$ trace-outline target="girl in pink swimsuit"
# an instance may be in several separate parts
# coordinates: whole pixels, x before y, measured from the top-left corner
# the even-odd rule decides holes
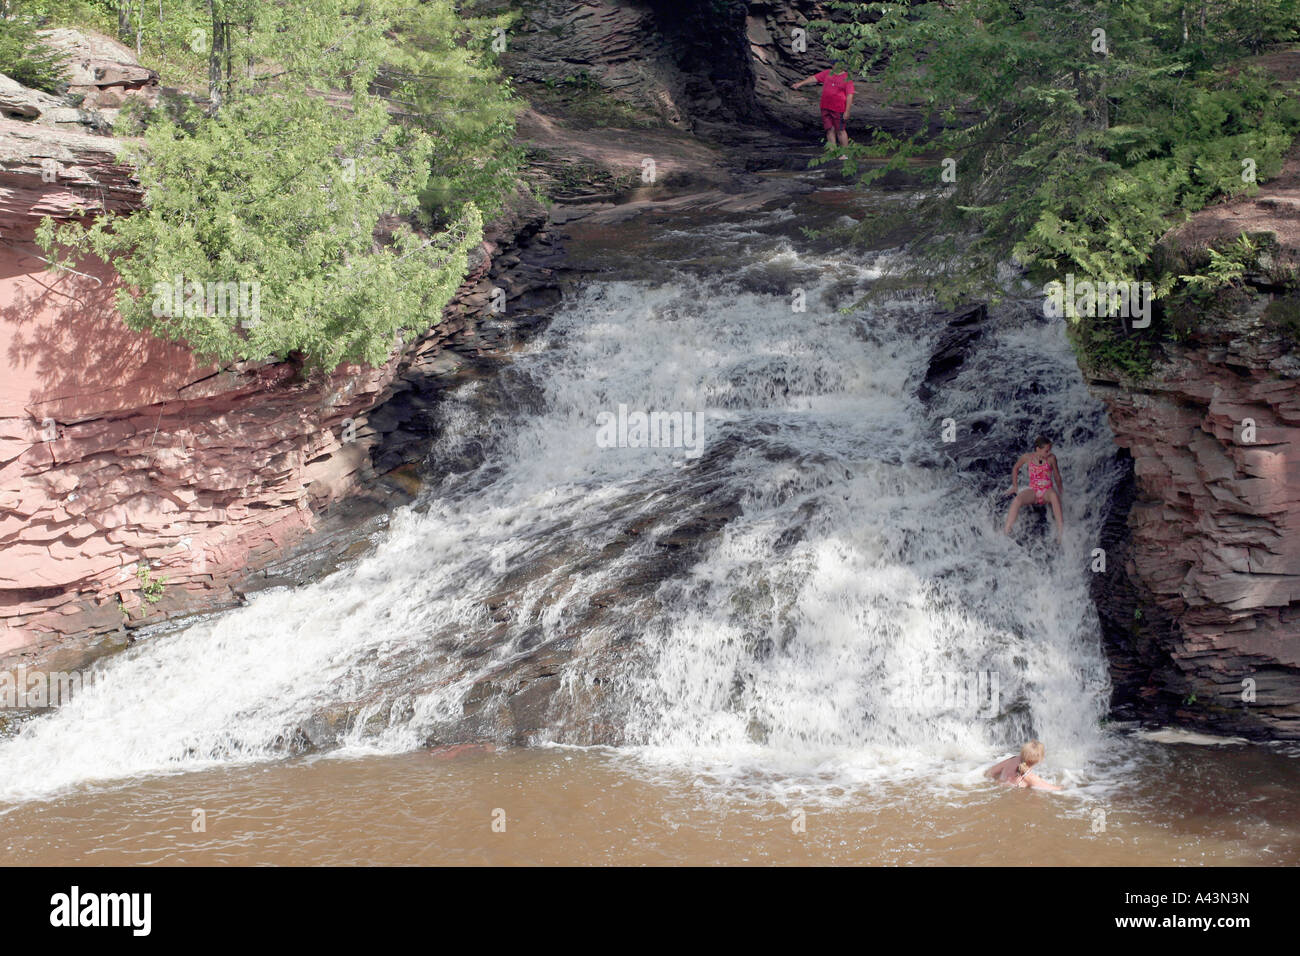
[[[1021,507],[1027,504],[1051,506],[1056,522],[1056,538],[1058,543],[1062,540],[1063,524],[1061,497],[1063,493],[1063,484],[1057,461],[1051,450],[1051,440],[1041,435],[1036,441],[1034,451],[1023,455],[1018,458],[1013,468],[1011,489],[1008,493],[1013,499],[1005,524],[1004,532],[1010,535]],[[1018,475],[1022,465],[1028,465],[1029,488],[1021,490],[1018,485]]]

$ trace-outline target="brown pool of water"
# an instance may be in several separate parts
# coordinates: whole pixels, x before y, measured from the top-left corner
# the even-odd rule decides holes
[[[794,806],[759,795],[753,786],[709,783],[685,769],[645,773],[629,757],[598,750],[553,749],[490,751],[466,747],[443,753],[308,758],[151,778],[0,808],[0,841],[7,861],[20,865],[240,864],[677,865],[705,864],[1006,865],[1294,865],[1300,862],[1299,761],[1260,748],[1150,747],[1152,758],[1100,800],[1006,789],[987,782],[931,791],[912,782],[846,794],[833,805]]]

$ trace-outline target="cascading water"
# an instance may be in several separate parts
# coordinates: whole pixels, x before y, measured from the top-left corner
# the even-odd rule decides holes
[[[458,724],[477,682],[562,637],[578,642],[551,705],[556,725],[532,739],[574,741],[564,714],[588,701],[597,677],[604,735],[652,764],[697,764],[721,772],[863,779],[947,764],[957,777],[1033,734],[1047,741],[1056,767],[1084,768],[1096,755],[1109,686],[1088,589],[1092,550],[1113,476],[1112,447],[1099,405],[1085,392],[1060,325],[1010,312],[993,322],[959,376],[926,407],[915,395],[937,328],[929,304],[903,299],[846,314],[839,311],[878,274],[857,254],[815,254],[781,234],[789,209],[737,223],[687,225],[670,237],[727,259],[727,276],[707,278],[686,253],[652,280],[605,279],[586,283],[498,381],[468,385],[446,403],[446,436],[429,456],[437,477],[417,506],[399,511],[371,554],[307,587],[256,594],[248,606],[147,641],[111,661],[88,690],[0,745],[0,799],[24,799],[83,783],[279,756],[302,727],[334,712],[342,749],[405,751]],[[1042,429],[1053,432],[1066,483],[1067,545],[1057,553],[1022,518],[1018,544],[999,535],[1011,463]],[[700,414],[704,454],[688,448],[602,447],[596,419],[621,407],[635,411]],[[945,418],[964,436],[975,426],[1007,477],[962,470],[942,439]],[[591,625],[592,602],[633,580],[645,584],[624,600],[601,598],[603,615]],[[695,550],[665,548],[668,533],[695,534]],[[476,464],[456,474],[439,474],[439,464],[474,455]],[[806,312],[792,310],[790,288],[806,288]]]

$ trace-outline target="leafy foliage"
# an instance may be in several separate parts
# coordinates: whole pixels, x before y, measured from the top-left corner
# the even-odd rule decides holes
[[[512,187],[516,159],[506,145],[512,132],[513,105],[481,42],[483,21],[461,19],[447,0],[432,0],[413,9],[399,0],[315,0],[310,4],[266,4],[245,0],[216,0],[208,30],[211,98],[177,113],[160,109],[147,123],[141,147],[133,153],[146,194],[144,209],[128,216],[103,217],[90,225],[42,223],[39,241],[68,267],[89,254],[111,260],[124,282],[118,305],[127,325],[181,341],[218,362],[294,356],[326,370],[346,361],[385,362],[400,335],[433,325],[465,274],[467,252],[481,240],[483,219]],[[212,297],[208,284],[242,283],[255,288],[256,314],[230,309]],[[172,0],[169,23],[185,23],[179,11],[192,0]],[[475,116],[450,120],[455,108]],[[184,289],[172,298],[167,285]]]
[[[62,93],[66,86],[59,56],[40,41],[37,22],[22,15],[14,15],[9,17],[0,16],[0,72],[25,86],[53,94]]]
[[[164,595],[168,579],[164,577],[154,578],[150,566],[146,563],[141,563],[137,568],[136,575],[140,585],[141,594],[144,601],[150,605],[158,603]]]
[[[1236,285],[1241,281],[1248,268],[1258,260],[1259,250],[1255,242],[1248,235],[1242,234],[1226,249],[1211,247],[1206,250],[1209,262],[1204,272],[1181,276],[1190,289],[1203,290],[1215,290],[1225,286]]]
[[[467,18],[447,2],[405,5],[392,25],[397,41],[378,81],[392,99],[406,108],[405,119],[431,137],[431,177],[421,193],[422,204],[436,218],[446,219],[462,202],[473,202],[488,218],[499,208],[502,197],[514,188],[524,151],[510,144],[519,105],[506,78],[496,75],[487,38],[509,26],[513,15]],[[461,42],[468,36],[485,39],[477,43]]]
[[[1275,174],[1300,124],[1296,99],[1266,76],[1236,62],[1268,41],[1296,37],[1300,8],[1294,0],[1236,0],[1196,5],[1170,0],[968,0],[958,4],[833,3],[847,20],[821,24],[830,50],[860,72],[870,72],[894,102],[921,106],[925,121],[914,132],[895,135],[879,132],[867,143],[848,147],[845,163],[867,183],[893,170],[921,171],[937,184],[905,214],[924,228],[914,247],[931,266],[921,271],[948,299],[999,294],[998,267],[1014,261],[1038,281],[1072,272],[1096,281],[1128,281],[1145,273],[1158,239],[1185,216],[1215,199],[1254,191],[1247,167],[1261,180]],[[1152,276],[1158,296],[1167,295],[1179,276]],[[955,160],[955,182],[943,182],[943,159]],[[864,226],[864,236],[884,224]]]

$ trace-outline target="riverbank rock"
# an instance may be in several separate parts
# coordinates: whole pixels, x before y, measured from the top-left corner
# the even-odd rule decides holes
[[[1261,295],[1231,321],[1216,320],[1170,350],[1152,377],[1140,383],[1092,379],[1091,388],[1106,403],[1116,441],[1133,460],[1131,502],[1117,501],[1119,515],[1127,510],[1124,535],[1116,525],[1108,554],[1110,573],[1098,582],[1097,598],[1109,639],[1129,656],[1120,672],[1143,698],[1181,720],[1254,736],[1300,737],[1300,445],[1300,360],[1290,336],[1262,318],[1270,297]]]
[[[159,90],[159,76],[154,70],[141,66],[132,51],[120,42],[94,32],[61,28],[41,32],[40,36],[49,48],[61,55],[61,64],[66,72],[69,95],[78,100],[81,109],[105,112],[110,118],[115,118],[117,110],[133,99],[149,107],[156,103]]]
[[[1300,738],[1300,357],[1297,353],[1297,299],[1260,274],[1246,290],[1224,294],[1178,342],[1163,342],[1164,359],[1146,381],[1130,381],[1101,369],[1084,369],[1093,391],[1106,403],[1116,441],[1132,459],[1132,475],[1115,499],[1104,539],[1109,573],[1096,577],[1094,593],[1112,659],[1118,715],[1171,721],[1255,737]],[[1161,254],[1183,262],[1203,256],[1212,243],[1235,240],[1244,230],[1267,242],[1273,267],[1300,262],[1300,236],[1294,213],[1300,206],[1300,150],[1292,150],[1279,175],[1252,194],[1205,208],[1162,239]],[[1278,75],[1293,76],[1300,67],[1300,53],[1276,55],[1269,65]]]
[[[235,603],[246,580],[305,536],[331,505],[357,493],[409,501],[399,481],[384,486],[383,475],[423,457],[429,440],[418,424],[424,399],[459,368],[510,347],[509,324],[530,322],[529,302],[545,301],[551,270],[538,264],[550,250],[544,208],[522,191],[487,229],[462,287],[438,324],[397,350],[381,368],[345,366],[326,377],[308,377],[292,362],[241,363],[223,368],[205,366],[182,346],[125,328],[115,310],[117,278],[102,261],[62,275],[51,272],[33,236],[41,218],[68,219],[131,211],[143,200],[133,168],[119,161],[121,140],[40,122],[43,113],[28,119],[0,119],[0,227],[7,240],[0,252],[0,551],[0,656],[10,661],[93,643],[95,635]],[[84,84],[141,91],[154,81],[128,64],[115,72],[104,52],[79,60]],[[506,289],[506,313],[498,315],[489,301],[495,287]]]

